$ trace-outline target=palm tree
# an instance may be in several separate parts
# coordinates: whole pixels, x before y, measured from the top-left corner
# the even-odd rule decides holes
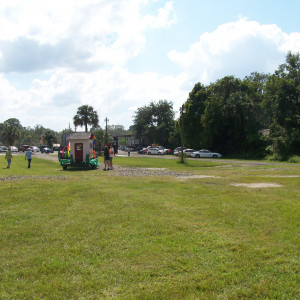
[[[44,134],[43,136],[43,140],[47,141],[47,145],[51,148],[52,148],[53,142],[57,141],[56,140],[56,136],[55,132],[49,129],[47,129]]]
[[[85,126],[85,132],[89,131],[88,130],[88,125],[92,125],[97,126],[99,121],[98,116],[96,111],[94,111],[93,107],[88,105],[84,105],[80,107],[79,107],[77,111],[77,113],[73,118],[73,120],[75,128],[78,126]]]
[[[9,124],[4,122],[4,126],[2,132],[2,136],[3,140],[7,141],[9,145],[14,145],[15,140],[19,138],[21,134],[19,128],[13,125],[9,125]]]

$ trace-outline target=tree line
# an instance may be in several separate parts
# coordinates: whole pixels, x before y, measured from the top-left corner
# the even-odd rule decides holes
[[[181,114],[178,120],[174,120],[174,114],[172,102],[165,100],[161,100],[157,103],[153,102],[137,109],[134,116],[134,131],[137,138],[147,137],[150,143],[158,143],[168,147],[175,147],[180,145],[182,122],[184,120],[184,146],[196,149],[206,148],[220,152],[225,155],[239,155],[257,157],[272,156],[276,159],[284,160],[291,156],[300,154],[300,58],[299,53],[295,54],[289,52],[286,57],[286,62],[280,66],[273,74],[253,73],[242,80],[233,76],[227,76],[206,86],[197,82],[183,105],[186,110],[186,114]]]
[[[69,132],[74,132],[70,127],[59,132],[53,130],[39,125],[33,127],[23,127],[18,119],[14,118],[11,118],[0,124],[0,145],[4,144],[12,146],[19,146],[24,144],[31,145],[46,145],[51,148],[54,143],[61,143],[63,134]],[[106,131],[99,126],[99,120],[97,112],[89,105],[83,105],[78,108],[76,114],[73,118],[73,123],[76,131],[78,126],[84,127],[87,133],[89,124],[91,126],[90,131],[94,133],[99,147],[106,141],[110,142],[114,136],[123,135],[127,133],[127,132],[122,125],[107,125]]]
[[[177,120],[174,113],[172,101],[160,100],[138,108],[133,117],[133,124],[127,132],[122,125],[108,125],[106,129],[100,128],[98,114],[90,105],[84,105],[79,107],[73,121],[75,128],[84,126],[88,132],[88,125],[92,125],[90,131],[94,133],[99,143],[108,142],[112,136],[118,136],[131,133],[135,135],[141,145],[159,144],[173,149],[181,144],[182,128],[184,122],[184,146],[196,149],[207,148],[211,150],[220,152],[224,155],[262,157],[269,155],[279,160],[285,160],[294,155],[300,155],[300,55],[289,52],[286,56],[286,62],[280,65],[273,74],[253,73],[242,80],[233,76],[226,76],[206,86],[198,82],[194,86],[183,106],[185,113],[181,113]],[[72,130],[68,128],[59,133],[37,124],[34,128],[28,127],[23,127],[18,119],[12,118],[0,124],[0,142],[9,145],[18,145],[22,144],[39,145],[43,143],[51,147],[54,142],[60,141],[63,133]]]

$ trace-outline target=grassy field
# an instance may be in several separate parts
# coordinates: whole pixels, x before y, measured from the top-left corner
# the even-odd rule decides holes
[[[1,156],[0,175],[0,299],[247,299],[300,299],[299,282],[300,164],[267,163],[243,161],[189,160],[183,165],[176,160],[126,157],[114,159],[115,164],[125,167],[161,168],[192,175],[203,175],[203,178],[177,178],[173,176],[109,176],[118,171],[86,170],[71,170],[63,171],[57,162],[33,158],[31,169],[27,169],[23,156],[15,156],[10,169],[6,169],[5,159]],[[246,186],[232,186],[239,183],[248,184],[254,183],[277,184],[281,187],[265,188],[250,188]]]

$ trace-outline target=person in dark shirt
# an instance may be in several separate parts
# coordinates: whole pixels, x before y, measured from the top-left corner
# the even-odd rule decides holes
[[[109,167],[110,160],[109,155],[109,150],[107,146],[105,146],[104,151],[104,168],[103,170],[107,171]]]

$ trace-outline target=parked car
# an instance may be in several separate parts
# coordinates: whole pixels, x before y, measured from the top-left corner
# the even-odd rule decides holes
[[[9,146],[11,150],[11,152],[18,152],[18,148],[14,146]]]
[[[175,147],[173,154],[176,155],[177,155],[181,154],[181,147],[177,147],[176,149]],[[183,148],[183,150],[185,149],[187,148]]]
[[[172,154],[172,149],[166,149],[168,148],[164,149],[166,155],[167,154]]]
[[[147,154],[148,150],[148,148],[143,148],[137,152],[140,154]]]
[[[160,155],[164,154],[164,150],[162,150],[156,147],[154,148],[150,147],[148,150],[148,155]]]
[[[192,149],[185,149],[184,148],[183,153],[186,157],[191,157],[192,153],[196,150]]]
[[[60,144],[53,144],[53,151],[59,151],[60,149]]]
[[[6,146],[0,146],[0,152],[6,152],[8,149]]]
[[[45,147],[43,149],[42,147],[41,153],[53,153],[53,150],[51,148]]]
[[[171,151],[171,149],[166,149],[165,147],[161,146],[157,146],[157,149],[158,147],[161,151],[162,149],[164,153],[162,154],[169,154],[169,151]]]
[[[222,156],[222,154],[209,151],[210,150],[203,149],[202,150],[196,151],[191,154],[191,157],[200,158],[200,157],[205,158],[221,158]]]
[[[40,149],[36,146],[30,146],[30,150],[33,152],[40,152]]]
[[[22,145],[20,146],[19,147],[19,151],[21,152],[22,151],[23,152],[27,150],[30,146],[28,145]]]
[[[48,147],[47,145],[39,145],[39,148],[42,153],[42,149]]]

